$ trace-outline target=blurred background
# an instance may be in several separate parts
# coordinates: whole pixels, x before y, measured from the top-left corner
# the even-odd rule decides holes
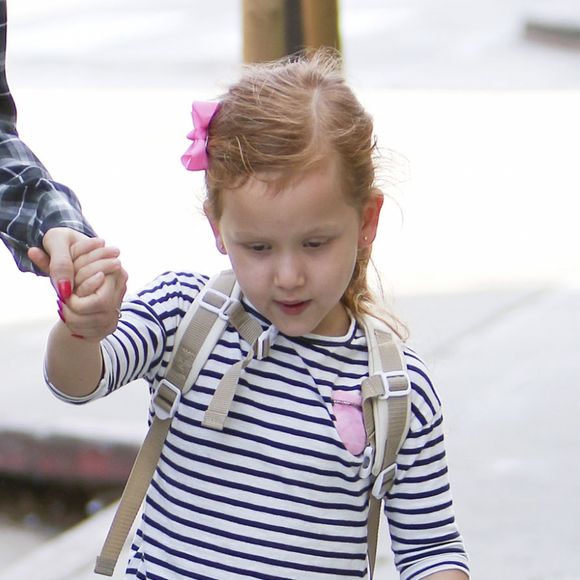
[[[578,580],[579,468],[569,462],[579,451],[575,427],[578,408],[580,317],[578,136],[580,132],[580,2],[576,0],[341,0],[337,2],[217,0],[207,3],[184,0],[8,0],[7,76],[18,107],[20,135],[57,179],[75,190],[92,225],[109,243],[120,247],[132,291],[167,269],[196,269],[210,274],[228,265],[215,249],[200,210],[203,191],[200,176],[184,171],[178,159],[188,145],[191,100],[217,97],[237,75],[241,63],[319,40],[316,33],[340,45],[348,80],[373,116],[385,165],[385,191],[391,196],[373,252],[390,305],[411,327],[411,340],[431,365],[447,410],[448,448],[458,516],[472,560],[475,578]],[[5,370],[2,387],[8,402],[0,412],[0,562],[10,564],[0,578],[32,578],[29,566],[45,559],[66,528],[98,511],[116,496],[135,445],[141,440],[147,400],[138,385],[92,409],[71,409],[51,399],[42,382],[42,351],[47,330],[56,317],[55,297],[47,280],[18,273],[8,252],[0,251],[0,363]],[[82,578],[84,559],[67,568],[53,559],[41,578]],[[389,554],[384,553],[380,578],[394,578]],[[99,536],[82,557],[92,561]],[[307,13],[312,4],[331,12]]]
[[[337,3],[341,43],[347,77],[375,118],[378,141],[399,184],[390,190],[403,209],[393,208],[375,252],[381,271],[396,291],[417,292],[502,285],[531,280],[549,281],[576,276],[577,269],[566,248],[574,247],[578,183],[574,161],[578,131],[577,92],[580,82],[580,39],[571,32],[580,20],[578,2],[553,0],[449,1],[434,4],[425,0],[343,1]],[[58,0],[49,4],[33,0],[9,2],[8,76],[18,103],[20,133],[56,177],[76,190],[95,229],[110,242],[119,245],[136,288],[164,267],[188,267],[191,263],[191,243],[202,260],[217,260],[197,212],[202,193],[199,177],[181,170],[179,156],[187,145],[190,103],[194,98],[217,97],[237,74],[244,50],[241,0],[223,0],[205,4],[176,0],[158,2],[123,0]],[[38,289],[46,285],[30,276],[17,276],[5,251],[0,256],[3,274],[10,277],[2,290],[0,321],[47,315],[52,306]],[[395,166],[389,163],[390,150],[395,152]]]

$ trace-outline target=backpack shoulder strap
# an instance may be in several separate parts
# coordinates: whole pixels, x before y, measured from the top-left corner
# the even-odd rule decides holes
[[[394,483],[397,468],[396,457],[406,437],[409,426],[411,401],[411,386],[404,357],[399,340],[385,324],[374,318],[366,317],[364,323],[369,353],[369,376],[363,383],[361,387],[365,428],[367,433],[367,441],[374,451],[372,470],[375,480],[370,497],[368,529],[368,555],[371,578],[374,572],[378,543],[378,535],[382,500]]]
[[[177,410],[181,397],[195,380],[228,323],[229,317],[235,314],[241,306],[239,301],[240,291],[232,271],[225,271],[211,278],[197,296],[178,327],[175,346],[165,377],[158,385],[152,397],[152,405],[155,412],[147,435],[140,449],[130,474],[109,531],[96,564],[95,573],[112,576],[121,551],[153,477],[172,419]]]

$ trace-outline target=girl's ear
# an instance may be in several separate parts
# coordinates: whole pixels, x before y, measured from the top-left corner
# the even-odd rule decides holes
[[[206,200],[203,205],[205,215],[206,215],[214,236],[217,250],[222,254],[226,256],[227,251],[223,242],[219,227],[219,222],[214,216],[209,204]]]
[[[380,214],[384,200],[384,195],[380,190],[375,188],[372,191],[370,199],[366,203],[363,208],[362,215],[362,219],[358,242],[359,248],[367,247],[372,244],[376,236]]]

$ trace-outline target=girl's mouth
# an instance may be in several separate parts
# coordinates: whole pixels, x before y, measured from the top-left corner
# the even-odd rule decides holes
[[[283,313],[287,315],[294,316],[301,314],[307,308],[311,301],[307,300],[306,301],[290,302],[276,301],[276,303]]]

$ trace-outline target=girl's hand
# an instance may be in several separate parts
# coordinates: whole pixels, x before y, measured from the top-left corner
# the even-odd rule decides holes
[[[103,240],[93,239],[88,239],[77,243],[71,248],[71,252],[75,274],[74,279],[74,293],[79,297],[85,297],[97,292],[97,291],[103,283],[107,275],[112,274],[123,268],[119,259],[120,252],[117,248],[106,246]]]
[[[71,333],[78,338],[82,338],[95,343],[115,331],[119,319],[121,303],[126,290],[127,274],[120,264],[118,249],[95,244],[92,240],[83,240],[71,248],[74,257],[75,281],[75,292],[66,303],[59,302],[59,314]]]

